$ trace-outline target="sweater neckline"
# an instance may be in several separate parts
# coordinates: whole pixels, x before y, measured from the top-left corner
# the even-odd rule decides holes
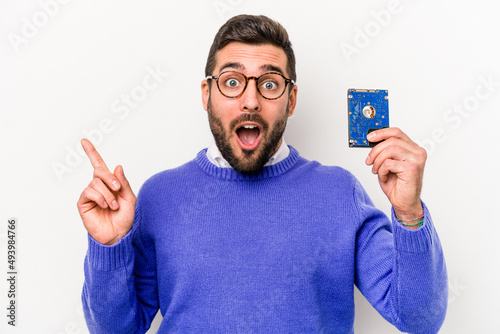
[[[208,158],[206,154],[207,150],[206,148],[200,151],[197,155],[195,159],[198,164],[203,171],[208,174],[215,177],[226,180],[244,181],[253,180],[259,180],[266,179],[281,175],[293,168],[298,160],[300,154],[292,146],[288,145],[290,152],[288,156],[283,160],[273,165],[264,167],[256,174],[246,174],[240,173],[231,168],[225,168],[214,165]]]

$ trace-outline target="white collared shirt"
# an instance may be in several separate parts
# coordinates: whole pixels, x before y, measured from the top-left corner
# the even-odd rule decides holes
[[[208,148],[206,152],[208,160],[218,167],[227,168],[232,168],[230,164],[223,158],[216,144],[214,138]],[[268,161],[264,166],[268,166],[276,164],[281,161],[288,157],[290,150],[286,143],[284,138],[282,138],[281,144],[279,148],[275,153]]]

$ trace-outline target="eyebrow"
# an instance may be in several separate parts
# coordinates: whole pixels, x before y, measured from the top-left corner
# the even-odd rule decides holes
[[[221,73],[224,69],[231,68],[232,68],[243,71],[245,70],[245,66],[243,64],[236,62],[230,62],[223,64],[219,69],[219,73]],[[269,64],[265,64],[259,68],[263,71],[271,71],[278,72],[284,75],[284,72],[280,67]]]
[[[278,72],[284,75],[284,72],[280,67],[268,64],[269,65],[262,65],[261,68],[264,71],[271,71]]]
[[[243,70],[246,68],[243,65],[243,64],[235,62],[230,62],[223,64],[219,69],[219,73],[221,73],[224,69],[229,68],[234,68],[239,70]]]

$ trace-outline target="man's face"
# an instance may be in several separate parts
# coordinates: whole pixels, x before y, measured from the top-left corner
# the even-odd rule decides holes
[[[221,94],[214,79],[210,88],[206,79],[202,81],[202,96],[204,108],[208,112],[210,127],[218,147],[222,155],[231,165],[237,171],[250,174],[258,172],[279,147],[288,117],[292,115],[295,108],[296,101],[297,87],[294,85],[290,94],[288,85],[284,94],[278,100],[268,100],[262,97],[257,89],[255,80],[250,80],[243,94],[237,98],[228,98]],[[287,59],[283,50],[270,44],[260,45],[251,45],[239,43],[231,43],[218,51],[213,75],[218,75],[224,71],[238,71],[248,77],[257,76],[270,71],[279,72],[288,78],[290,74],[286,72]]]

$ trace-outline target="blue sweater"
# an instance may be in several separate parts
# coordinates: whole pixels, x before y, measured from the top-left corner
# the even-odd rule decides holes
[[[424,204],[425,221],[418,230],[409,230],[399,224],[393,214],[392,222],[380,211],[376,209],[359,183],[349,172],[337,167],[327,167],[303,158],[291,147],[290,155],[276,165],[264,167],[258,175],[248,176],[230,169],[216,167],[206,158],[206,149],[200,152],[195,159],[180,167],[156,174],[145,183],[139,193],[134,224],[130,232],[114,246],[103,246],[89,236],[89,247],[85,263],[85,280],[82,297],[87,324],[91,333],[145,333],[159,308],[164,317],[158,333],[353,333],[355,285],[383,317],[402,331],[413,333],[437,333],[444,320],[447,302],[447,281],[445,264],[439,240],[427,209]]]

